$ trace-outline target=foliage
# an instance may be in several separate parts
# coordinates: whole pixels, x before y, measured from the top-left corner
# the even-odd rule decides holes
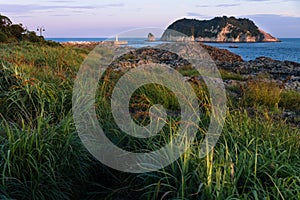
[[[3,43],[8,41],[8,39],[7,35],[0,30],[0,43]]]
[[[13,43],[23,41],[27,41],[37,43],[44,45],[44,44],[52,46],[59,46],[59,44],[54,42],[47,41],[41,36],[37,36],[35,32],[27,30],[28,29],[24,28],[22,24],[12,24],[12,21],[7,17],[0,14],[0,43]]]
[[[295,111],[300,112],[300,93],[295,91],[291,91],[293,90],[289,91],[283,91],[281,94],[281,98],[279,104],[282,107],[291,110]]]
[[[269,108],[278,108],[278,105],[280,101],[281,97],[282,90],[277,83],[270,81],[268,82],[260,80],[249,80],[244,92],[245,103],[249,106],[260,105],[266,106]]]

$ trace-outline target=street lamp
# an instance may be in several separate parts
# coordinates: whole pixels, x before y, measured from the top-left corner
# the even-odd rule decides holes
[[[42,32],[46,31],[44,30],[46,29],[42,26],[40,27],[38,27],[37,30],[38,31],[40,32],[40,36],[42,36]]]

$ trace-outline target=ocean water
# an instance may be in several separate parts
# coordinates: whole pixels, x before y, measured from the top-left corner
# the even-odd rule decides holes
[[[300,63],[300,38],[280,38],[282,42],[276,43],[206,43],[206,44],[224,49],[227,49],[232,52],[241,56],[245,60],[253,60],[258,57],[263,56],[282,61],[287,60],[296,62]],[[161,41],[151,42],[146,41],[146,38],[121,38],[118,40],[128,40],[128,45],[134,47],[139,48],[147,46],[155,46],[166,42]],[[103,41],[107,38],[47,38],[48,40],[52,40],[58,42],[81,41]],[[228,48],[233,45],[237,45],[239,48]]]
[[[233,43],[206,43],[206,44],[224,49],[227,49],[232,52],[241,56],[245,60],[252,60],[258,57],[262,56],[269,57],[276,60],[280,60],[282,61],[287,60],[296,62],[300,63],[300,38],[281,38],[279,39],[283,42],[273,43]],[[239,47],[237,48],[230,48],[228,47],[232,45],[236,45]]]
[[[147,38],[119,38],[119,40],[124,40],[128,41],[128,45],[136,48],[140,48],[148,46],[152,46],[150,47],[156,46],[163,43],[167,43],[166,42],[157,40],[158,41],[152,42],[147,41]],[[45,38],[48,40],[52,40],[58,42],[69,42],[73,41],[90,42],[96,42],[108,40],[113,40],[110,38],[111,39],[103,38]]]

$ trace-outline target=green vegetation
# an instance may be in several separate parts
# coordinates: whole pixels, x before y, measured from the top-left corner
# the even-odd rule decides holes
[[[242,19],[237,19],[233,17],[229,17],[223,16],[225,17],[216,17],[210,20],[185,19],[187,18],[178,20],[169,26],[168,28],[179,32],[184,34],[188,36],[203,37],[207,37],[211,38],[217,36],[219,32],[229,24],[233,25],[232,31],[226,36],[231,38],[236,38],[241,33],[246,34],[248,33],[253,36],[262,38],[264,36],[260,32],[258,28],[254,23],[254,22],[246,18]]]
[[[27,41],[35,43],[45,44],[53,46],[57,46],[60,44],[51,41],[47,41],[41,36],[37,36],[35,32],[27,30],[27,28],[24,28],[22,24],[13,24],[11,20],[7,17],[0,14],[0,43],[14,43],[22,41]]]
[[[290,110],[294,110],[298,112],[300,112],[300,93],[290,90],[292,91],[283,91],[281,94],[281,96],[279,104],[282,107]]]
[[[278,108],[278,105],[280,101],[282,89],[276,83],[272,82],[268,82],[256,80],[254,80],[248,82],[245,94],[245,99],[248,106],[261,105],[266,106],[269,108]]]
[[[208,125],[211,105],[205,88],[199,81],[191,82],[199,101],[199,105],[202,111],[202,119],[196,139],[189,150],[173,164],[157,172],[142,174],[129,174],[113,170],[103,165],[92,157],[82,144],[77,134],[72,116],[72,88],[78,69],[90,50],[57,46],[53,46],[24,42],[16,44],[0,44],[0,172],[0,199],[7,199],[290,199],[300,199],[300,130],[276,116],[285,109],[300,110],[299,92],[283,91],[272,83],[261,82],[249,83],[247,87],[236,87],[231,89],[241,96],[230,98],[225,126],[218,142],[214,149],[204,158],[199,158],[200,144]],[[170,141],[170,135],[176,132],[180,119],[178,115],[180,108],[172,92],[166,88],[158,85],[145,85],[135,92],[130,103],[133,118],[140,124],[147,124],[148,118],[147,112],[152,104],[162,103],[171,113],[167,124],[158,137],[148,140],[140,140],[125,136],[112,119],[109,100],[113,87],[119,76],[116,71],[106,74],[99,83],[99,88],[106,88],[98,93],[96,105],[99,122],[113,142],[126,149],[138,152],[142,149],[153,150]],[[222,78],[242,80],[240,75],[222,71]],[[190,69],[182,69],[181,73],[194,77],[198,73]]]

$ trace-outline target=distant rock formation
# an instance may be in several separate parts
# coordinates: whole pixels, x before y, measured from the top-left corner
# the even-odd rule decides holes
[[[185,19],[178,20],[169,26],[167,30],[163,34],[161,40],[166,41],[189,41],[212,42],[280,42],[280,40],[265,32],[257,27],[254,22],[248,19],[237,19],[233,17],[217,17],[211,20],[202,20],[204,21],[193,19]]]
[[[149,33],[148,36],[148,41],[153,42],[156,40],[154,35],[151,33]]]
[[[264,36],[264,42],[277,42],[281,41],[277,38],[276,38],[270,34],[265,32],[266,31],[264,31],[260,29],[259,30]]]

